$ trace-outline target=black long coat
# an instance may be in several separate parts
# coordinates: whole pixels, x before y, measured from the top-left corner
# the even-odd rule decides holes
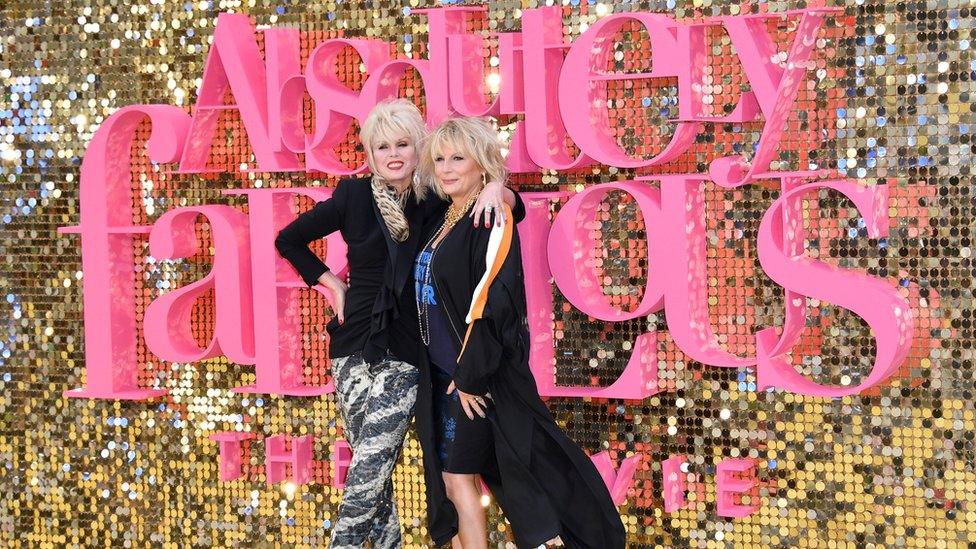
[[[472,219],[464,217],[440,243],[432,268],[440,302],[463,340],[472,301],[484,302],[483,313],[475,312],[454,377],[457,388],[467,393],[482,395],[489,392],[494,402],[494,413],[489,415],[493,427],[495,467],[482,475],[511,524],[518,547],[535,547],[559,534],[567,547],[609,549],[625,547],[625,533],[620,516],[598,471],[583,451],[559,429],[540,397],[528,364],[529,344],[522,264],[517,230],[511,225],[511,242],[506,254],[496,257],[497,273],[478,300],[474,294],[485,273],[491,232],[473,227]],[[437,544],[447,543],[457,530],[457,515],[445,493],[433,441],[433,415],[429,366],[423,368],[416,415],[418,432],[423,446],[428,500],[428,518],[431,536]],[[422,235],[425,242],[440,225],[435,218]]]

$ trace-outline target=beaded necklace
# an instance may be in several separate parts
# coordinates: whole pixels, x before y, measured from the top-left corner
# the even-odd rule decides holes
[[[420,252],[431,249],[431,254],[423,270],[421,282],[421,292],[431,284],[432,274],[432,265],[435,248],[431,245],[442,236],[446,236],[457,223],[473,205],[477,198],[477,193],[469,198],[461,208],[456,208],[452,203],[445,215],[445,219],[441,226],[427,242]],[[425,346],[429,346],[430,342],[429,313],[429,305],[421,293],[415,297],[418,314],[418,321],[421,338]]]

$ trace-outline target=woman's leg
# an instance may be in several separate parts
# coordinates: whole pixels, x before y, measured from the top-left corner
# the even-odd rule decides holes
[[[332,359],[331,369],[336,389],[336,394],[345,437],[350,446],[354,457],[359,454],[358,443],[361,439],[360,433],[366,413],[366,406],[372,381],[367,363],[358,354]],[[343,520],[347,497],[354,492],[348,489],[349,480],[347,474],[347,488],[343,493],[337,520],[332,532],[332,545],[335,546],[336,540],[354,537],[355,533],[346,531],[349,527],[348,520]]]
[[[395,503],[394,496],[392,478],[387,481],[380,499],[381,503],[373,522],[371,533],[374,549],[381,549],[398,547],[402,546],[400,527],[400,522]]]
[[[415,367],[403,362],[390,360],[365,365],[366,374],[359,383],[349,383],[349,394],[357,396],[365,394],[365,403],[362,408],[362,423],[357,435],[338,518],[332,537],[332,548],[363,547],[373,530],[375,548],[397,547],[401,544],[399,525],[390,495],[390,479],[408,427],[415,403],[419,373]],[[385,526],[380,530],[374,530],[374,521],[380,517],[385,506],[391,506],[386,515]],[[347,393],[345,389],[337,381],[337,390]]]
[[[453,548],[462,547],[464,549],[487,549],[487,526],[485,510],[481,503],[481,492],[477,475],[471,474],[458,474],[443,472],[443,476],[448,497],[452,502],[457,510],[459,527],[458,534],[452,541]]]

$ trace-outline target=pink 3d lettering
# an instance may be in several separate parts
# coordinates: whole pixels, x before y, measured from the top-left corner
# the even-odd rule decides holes
[[[254,34],[254,28],[248,16],[243,14],[220,13],[214,32],[213,42],[205,66],[187,145],[179,169],[184,172],[208,172],[207,162],[221,112],[228,110],[238,110],[257,162],[257,168],[263,171],[296,171],[303,168],[298,158],[292,151],[281,150],[280,141],[275,143],[271,137],[281,132],[272,132],[269,126],[269,101],[266,70]],[[224,99],[229,91],[232,95],[235,103],[225,103]],[[271,59],[279,59],[274,54]]]
[[[710,323],[708,307],[708,278],[706,270],[706,255],[704,199],[704,177],[678,175],[641,178],[661,181],[661,198],[659,219],[655,226],[660,228],[649,241],[649,254],[654,258],[664,291],[665,311],[669,332],[677,345],[692,359],[714,366],[733,367],[749,366],[755,363],[755,357],[738,357],[723,349]]]
[[[698,130],[698,124],[691,122],[678,122],[669,144],[654,156],[646,159],[630,157],[617,142],[615,128],[611,125],[607,104],[607,82],[615,80],[637,80],[667,77],[683,77],[682,58],[674,34],[680,23],[662,15],[642,13],[614,15],[601,19],[580,36],[567,54],[559,82],[559,104],[568,133],[583,152],[603,164],[632,168],[659,165],[673,160],[693,143]],[[652,70],[644,73],[612,73],[605,70],[613,53],[613,37],[627,22],[638,21],[646,30],[651,42]]]
[[[180,108],[166,105],[132,105],[118,110],[103,122],[89,144],[80,170],[80,225],[60,228],[61,233],[77,233],[81,235],[81,256],[84,278],[83,305],[85,344],[86,387],[65,392],[65,396],[106,399],[141,400],[165,394],[166,390],[141,387],[139,381],[140,364],[136,354],[135,282],[133,248],[137,235],[149,233],[149,226],[132,225],[131,168],[131,146],[138,125],[147,120],[151,123],[148,151],[150,160],[161,163],[176,162],[182,154],[190,119]]]
[[[410,13],[426,15],[428,22],[428,58],[433,81],[428,84],[446,87],[451,111],[463,116],[493,116],[498,114],[498,101],[485,102],[484,97],[487,93],[483,63],[487,48],[483,37],[465,32],[466,15],[472,13],[483,13],[487,11],[484,6],[458,7],[439,9],[415,9]],[[426,103],[430,104],[446,94],[438,88],[437,95],[432,95],[425,80]],[[427,118],[432,121],[442,119],[449,113],[438,110]]]
[[[687,488],[687,477],[686,473],[683,469],[687,463],[687,457],[675,455],[668,458],[662,462],[662,482],[663,490],[664,512],[671,513],[683,508],[686,502],[685,495]]]
[[[195,232],[197,218],[203,216],[209,224],[214,245],[212,270],[201,279],[165,293],[150,303],[146,310],[143,327],[147,346],[156,356],[169,361],[192,362],[223,355],[236,363],[251,364],[254,359],[254,321],[252,304],[251,265],[249,236],[246,214],[232,207],[221,204],[173,209],[167,212],[154,224],[149,240],[149,252],[157,259],[180,259],[190,257],[197,253],[199,245]],[[193,336],[192,313],[196,300],[211,290],[214,294],[216,315],[214,332],[206,346],[201,348]]]
[[[337,439],[334,444],[334,448],[332,480],[334,487],[341,488],[345,487],[345,482],[348,470],[352,462],[352,452],[351,445],[344,439]]]
[[[796,99],[805,74],[813,64],[809,62],[817,43],[816,36],[827,14],[839,12],[841,8],[810,8],[799,11],[800,20],[790,49],[782,63],[776,61],[779,57],[776,45],[769,36],[765,28],[765,22],[771,17],[785,17],[780,15],[766,15],[747,17],[723,17],[722,21],[737,51],[757,102],[765,118],[762,134],[752,161],[748,163],[740,157],[721,157],[712,161],[709,171],[711,177],[716,184],[730,188],[745,184],[767,171],[778,150],[779,143]]]
[[[609,191],[616,190],[625,192],[633,196],[643,216],[648,237],[654,234],[660,212],[660,197],[657,189],[637,182],[598,184],[574,195],[563,207],[554,221],[549,233],[547,254],[554,281],[570,303],[585,313],[601,320],[620,321],[641,317],[661,309],[664,302],[662,287],[654,282],[654,276],[661,265],[648,253],[648,282],[641,302],[633,311],[624,311],[610,304],[593,269],[592,251],[597,244],[592,234],[596,223],[596,209]],[[553,379],[554,373],[542,364],[536,374],[541,394],[553,396],[595,396],[638,399],[657,393],[656,337],[654,333],[646,333],[638,337],[634,344],[632,355],[621,377],[609,387],[557,387]]]
[[[751,458],[727,458],[718,464],[716,472],[717,508],[717,515],[725,517],[743,517],[751,515],[758,509],[759,496],[758,491],[758,481],[756,477],[756,461]],[[749,497],[751,501],[747,503],[742,501],[744,497]]]
[[[733,187],[761,179],[780,179],[783,194],[766,215],[759,245],[761,264],[786,291],[786,316],[780,337],[770,328],[757,334],[758,357],[739,357],[723,349],[709,323],[704,248],[703,176],[664,175],[641,178],[661,185],[631,182],[592,187],[571,198],[549,228],[547,198],[531,199],[523,233],[527,296],[532,334],[531,364],[542,395],[641,398],[656,392],[656,333],[640,334],[625,372],[611,387],[563,387],[555,386],[550,275],[572,304],[601,321],[636,319],[665,308],[672,337],[688,357],[716,366],[742,367],[758,363],[759,384],[826,396],[859,392],[886,379],[908,351],[914,321],[908,305],[886,282],[829,268],[803,257],[799,189],[811,189],[803,181],[823,174],[767,171],[817,46],[816,38],[832,8],[814,8],[773,16],[726,17],[683,23],[658,14],[621,14],[600,19],[572,47],[564,43],[560,7],[524,10],[522,32],[499,35],[499,54],[503,85],[495,102],[485,100],[482,37],[466,32],[466,18],[483,7],[414,10],[428,18],[431,33],[428,60],[390,59],[390,45],[376,40],[332,39],[317,45],[302,73],[299,33],[292,29],[264,30],[264,59],[247,16],[221,14],[191,120],[176,107],[146,106],[124,108],[107,120],[92,141],[82,169],[82,224],[61,232],[81,232],[85,278],[87,388],[68,395],[113,398],[146,398],[163,392],[139,387],[131,265],[134,240],[150,228],[131,225],[129,149],[136,124],[148,117],[153,125],[149,146],[153,161],[180,161],[180,171],[204,171],[221,111],[239,110],[259,170],[280,171],[303,170],[299,153],[305,153],[305,170],[344,174],[361,171],[365,166],[346,166],[335,151],[355,121],[362,121],[376,102],[396,93],[402,74],[414,68],[423,80],[428,118],[433,123],[452,112],[523,114],[506,161],[513,171],[579,168],[595,160],[621,167],[659,165],[685,151],[701,123],[738,122],[766,118],[761,139],[751,165],[738,158],[718,158],[709,170],[717,185]],[[293,193],[322,198],[329,191],[256,189],[243,191],[250,203],[248,216],[222,206],[189,207],[162,215],[150,239],[150,250],[160,257],[184,257],[196,248],[192,228],[199,214],[209,218],[215,237],[214,270],[203,279],[164,294],[150,305],[144,325],[148,347],[164,359],[187,361],[221,354],[238,363],[255,363],[257,383],[237,390],[312,396],[332,389],[307,385],[301,375],[300,324],[292,309],[302,283],[276,256],[271,242]],[[823,387],[794,372],[785,358],[804,330],[807,298],[816,296],[849,309],[867,319],[879,341],[874,369],[859,384]],[[608,302],[588,260],[594,241],[585,229],[609,187],[632,193],[645,217],[648,236],[648,282],[640,305],[624,311]],[[670,143],[650,159],[629,157],[617,143],[604,102],[608,81],[639,81],[661,77],[677,78],[682,109]],[[730,115],[719,116],[704,107],[702,84],[707,47],[705,29],[718,24],[727,31],[752,86]],[[654,67],[649,72],[607,73],[612,34],[635,22],[650,35]],[[213,338],[201,347],[192,339],[188,320],[193,301],[211,289],[217,293],[217,321]],[[350,47],[359,54],[369,75],[361,92],[345,86],[336,68],[340,54]],[[770,17],[798,18],[797,30],[784,57],[767,29]],[[332,235],[328,248],[330,268],[343,270],[345,249],[340,236]],[[315,131],[304,134],[302,106],[306,92],[314,102]],[[842,291],[846,286],[876,297],[873,308]],[[258,332],[251,324],[254,317],[277,319],[274,328]],[[862,212],[879,234],[886,229],[884,216]],[[835,181],[822,184],[850,189],[851,182]],[[581,152],[572,154],[571,135]],[[86,329],[108,323],[112,329]]]
[[[818,172],[786,172],[777,175],[780,181],[781,196],[785,196],[781,209],[782,227],[791,227],[790,231],[784,231],[780,234],[783,249],[792,256],[802,255],[806,235],[803,225],[803,199],[801,195],[791,194],[792,190],[804,183],[806,179],[826,175]],[[774,343],[766,342],[767,353],[771,355],[782,355],[788,353],[799,340],[806,326],[807,316],[806,297],[784,286],[784,320],[778,340]]]
[[[554,372],[555,364],[553,330],[553,308],[552,279],[547,252],[550,223],[550,209],[552,201],[565,197],[568,193],[525,193],[521,194],[526,211],[526,217],[518,224],[525,288],[528,326],[531,339],[529,354],[531,367],[541,396],[551,396],[555,381]]]
[[[621,505],[626,499],[628,491],[633,484],[637,468],[641,457],[639,454],[625,458],[621,464],[619,470],[615,470],[609,452],[604,451],[589,457],[596,467],[611,495],[611,499],[615,505]]]
[[[366,70],[371,73],[389,60],[389,46],[382,41],[355,39],[331,39],[320,43],[309,56],[303,82],[314,103],[314,134],[305,138],[307,171],[325,171],[331,174],[346,175],[360,172],[366,169],[365,164],[352,168],[347,167],[336,154],[335,147],[343,141],[353,120],[362,122],[378,98],[368,95],[365,89],[360,92],[354,91],[341,82],[338,73],[338,57],[345,48],[350,47],[358,53]],[[290,101],[294,101],[301,96],[301,87],[289,80],[293,85],[288,88]]]
[[[705,69],[708,65],[708,53],[707,32],[710,27],[715,25],[714,20],[705,19],[704,21],[689,21],[675,27],[675,35],[678,49],[684,56],[678,67],[681,72],[678,77],[678,101],[679,113],[678,122],[742,123],[756,119],[760,111],[755,93],[751,91],[743,92],[737,105],[730,114],[717,117],[713,111],[714,107],[713,102],[706,102],[705,90],[709,89],[709,84],[706,79]]]
[[[648,258],[648,283],[640,304],[632,311],[625,311],[611,304],[603,292],[603,283],[597,278],[594,268],[593,250],[600,246],[594,235],[599,223],[596,216],[597,208],[610,191],[626,192],[634,198],[643,218],[649,239],[655,234],[661,210],[660,192],[650,185],[630,181],[618,183],[609,183],[591,186],[573,195],[562,208],[552,224],[549,235],[548,252],[549,262],[555,282],[568,300],[581,311],[600,320],[619,321],[641,317],[661,309],[663,302],[663,289],[653,282],[654,275],[661,267],[652,256]]]
[[[243,464],[242,459],[242,446],[244,442],[255,438],[255,434],[251,433],[232,431],[221,432],[210,435],[209,439],[218,442],[219,446],[219,478],[222,482],[226,482],[240,478],[244,475],[242,468]]]
[[[284,188],[280,189],[248,189],[226,193],[247,195],[251,241],[251,275],[253,282],[253,316],[263,321],[255,333],[255,384],[235,389],[236,391],[297,396],[316,396],[334,391],[332,381],[323,386],[307,385],[303,379],[302,328],[297,293],[308,288],[293,268],[278,255],[273,243],[279,229],[293,219],[292,204],[296,196],[306,196],[320,202],[332,196],[333,188]],[[343,277],[348,268],[346,257],[347,248],[339,231],[326,236],[327,250],[325,264],[338,276]],[[333,295],[319,285],[312,288],[322,293],[332,305]]]
[[[301,34],[298,29],[286,28],[272,28],[264,31],[269,142],[273,151],[305,152],[304,143],[304,81],[301,64]]]
[[[499,99],[502,112],[506,114],[524,113],[525,121],[517,123],[511,149],[514,155],[508,162],[508,167],[516,172],[537,171],[532,166],[550,169],[569,170],[591,165],[594,161],[582,153],[574,157],[566,149],[567,133],[559,103],[559,80],[567,47],[563,42],[561,7],[546,7],[522,11],[522,33],[503,33],[499,35],[499,50],[502,81],[508,84],[501,90]]]
[[[286,480],[286,467],[291,466],[291,479],[295,484],[302,485],[311,481],[314,434],[290,438],[290,449],[287,448],[286,435],[276,435],[265,439],[265,449],[266,477],[269,484],[282,482]]]
[[[895,372],[910,350],[915,319],[907,301],[889,283],[861,273],[848,272],[798,253],[784,244],[783,235],[802,230],[802,218],[795,216],[787,218],[791,224],[784,227],[783,207],[787,201],[808,192],[824,189],[832,189],[841,193],[851,200],[865,221],[868,237],[877,238],[885,236],[888,230],[888,195],[886,186],[865,187],[848,180],[816,182],[798,186],[780,196],[763,216],[758,235],[758,254],[763,270],[772,280],[796,293],[840,306],[855,313],[867,322],[876,341],[876,355],[872,369],[859,384],[832,386],[818,384],[797,372],[785,356],[771,354],[776,337],[774,329],[770,328],[760,331],[756,338],[758,351],[757,384],[760,389],[775,387],[800,394],[833,397],[856,394],[881,382]]]

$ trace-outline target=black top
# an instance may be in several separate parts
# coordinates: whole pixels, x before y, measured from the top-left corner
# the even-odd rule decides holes
[[[437,250],[434,245],[423,248],[417,256],[414,270],[416,301],[418,307],[419,321],[429,335],[427,350],[430,361],[448,375],[453,375],[457,362],[457,357],[460,349],[456,342],[458,327],[452,326],[443,308],[440,304],[436,286],[433,281],[431,269],[431,263]]]

